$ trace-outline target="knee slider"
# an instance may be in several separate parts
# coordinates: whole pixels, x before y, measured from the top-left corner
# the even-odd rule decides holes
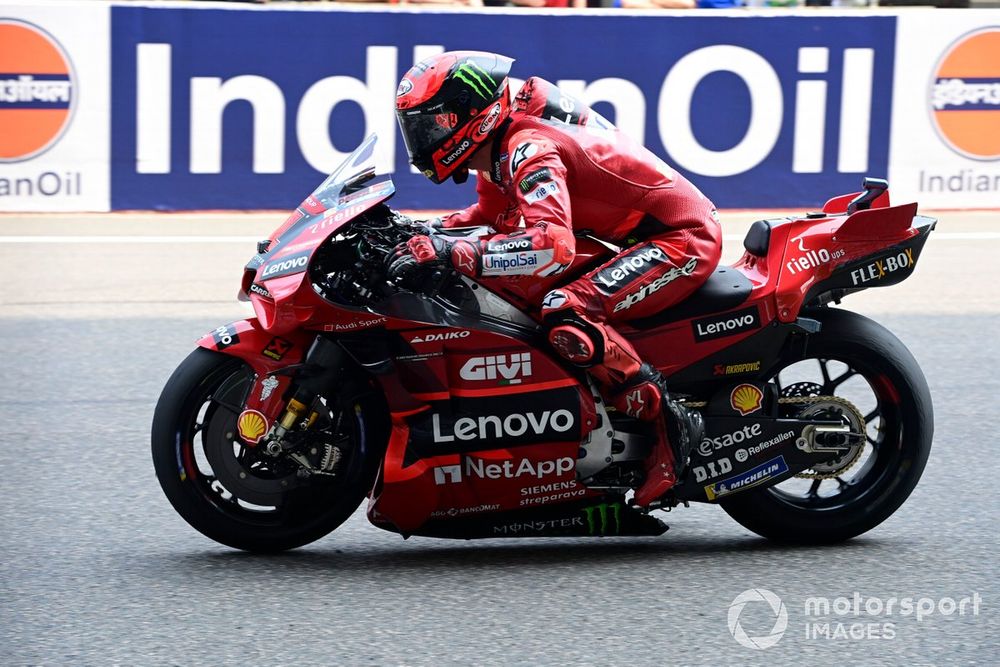
[[[550,323],[551,328],[548,333],[548,339],[553,348],[560,356],[574,364],[583,367],[590,367],[603,361],[605,350],[605,343],[604,338],[596,327],[578,318],[563,317]]]

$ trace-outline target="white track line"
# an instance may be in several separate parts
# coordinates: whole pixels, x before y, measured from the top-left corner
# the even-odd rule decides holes
[[[49,235],[21,236],[0,236],[0,243],[43,244],[176,244],[223,243],[249,243],[254,244],[266,236],[237,236],[233,235],[221,236],[180,235],[168,236],[141,236],[131,235],[103,236],[69,235],[65,236]],[[930,237],[931,241],[967,241],[1000,240],[1000,232],[933,232]],[[723,236],[725,242],[741,242],[745,236],[741,235],[728,234]]]

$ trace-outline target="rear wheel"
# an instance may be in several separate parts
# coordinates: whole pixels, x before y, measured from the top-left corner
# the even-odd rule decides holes
[[[310,543],[334,530],[356,510],[373,484],[384,445],[384,434],[378,432],[383,420],[377,418],[381,405],[374,394],[339,405],[338,396],[325,397],[319,420],[311,431],[304,453],[331,472],[323,475],[304,475],[296,462],[286,457],[274,458],[240,440],[236,433],[236,422],[254,380],[254,372],[241,360],[201,348],[192,352],[168,380],[156,408],[152,428],[152,453],[157,477],[171,504],[188,523],[211,539],[234,548],[262,552],[286,550]]]
[[[771,487],[742,493],[720,504],[726,512],[747,529],[778,542],[827,543],[846,540],[870,530],[890,516],[906,500],[920,478],[929,454],[933,432],[933,416],[930,395],[923,373],[910,352],[893,334],[872,320],[848,311],[826,309],[811,315],[824,323],[820,333],[810,338],[805,359],[789,359],[773,379],[792,414],[824,419],[839,419],[854,432],[864,432],[864,441],[791,479]],[[833,397],[828,400],[807,397]]]

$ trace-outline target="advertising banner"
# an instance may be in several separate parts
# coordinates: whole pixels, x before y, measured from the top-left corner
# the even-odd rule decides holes
[[[919,201],[925,207],[966,208],[1000,208],[1000,13],[995,10],[966,10],[954,12],[920,12],[900,14],[897,55],[900,65],[897,69],[895,86],[890,181],[896,197]]]
[[[518,59],[512,74],[523,79],[536,74],[577,95],[693,180],[720,207],[817,207],[832,195],[857,190],[863,176],[887,176],[896,24],[895,16],[614,15],[322,10],[148,7],[116,5],[111,14],[112,137],[112,207],[172,209],[287,208],[294,206],[368,133],[377,131],[395,167],[396,207],[446,209],[464,206],[473,199],[472,185],[434,185],[410,169],[392,110],[397,82],[416,59],[444,50],[470,49],[500,52]]]
[[[109,207],[109,33],[108,6],[81,3],[65,5],[19,4],[0,6],[0,211],[106,211]]]

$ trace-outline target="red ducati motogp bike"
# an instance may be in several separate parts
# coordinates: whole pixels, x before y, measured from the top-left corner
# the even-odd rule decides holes
[[[863,192],[832,198],[818,213],[754,222],[744,241],[746,252],[733,266],[720,267],[688,301],[620,328],[644,358],[667,376],[673,396],[704,416],[706,431],[677,484],[651,507],[636,507],[629,499],[646,475],[644,463],[657,440],[652,426],[616,412],[604,403],[583,370],[567,366],[548,348],[535,305],[546,292],[585,273],[622,250],[580,234],[574,263],[559,276],[521,282],[490,278],[477,280],[437,267],[416,284],[398,285],[387,278],[387,260],[401,242],[428,229],[385,206],[394,184],[375,168],[375,137],[370,137],[257,248],[243,275],[241,298],[250,301],[257,316],[222,326],[207,334],[166,383],[152,422],[152,453],[159,482],[173,506],[194,528],[222,544],[253,551],[280,551],[309,543],[335,530],[368,498],[367,516],[374,525],[400,534],[455,538],[661,535],[668,527],[650,512],[696,502],[716,503],[744,527],[774,540],[819,543],[845,540],[869,530],[890,516],[912,492],[928,459],[933,429],[931,397],[919,365],[900,341],[876,322],[833,305],[852,292],[897,284],[911,274],[935,221],[917,214],[917,204],[890,205],[886,182],[867,178]],[[487,228],[429,230],[454,237],[483,235]]]

